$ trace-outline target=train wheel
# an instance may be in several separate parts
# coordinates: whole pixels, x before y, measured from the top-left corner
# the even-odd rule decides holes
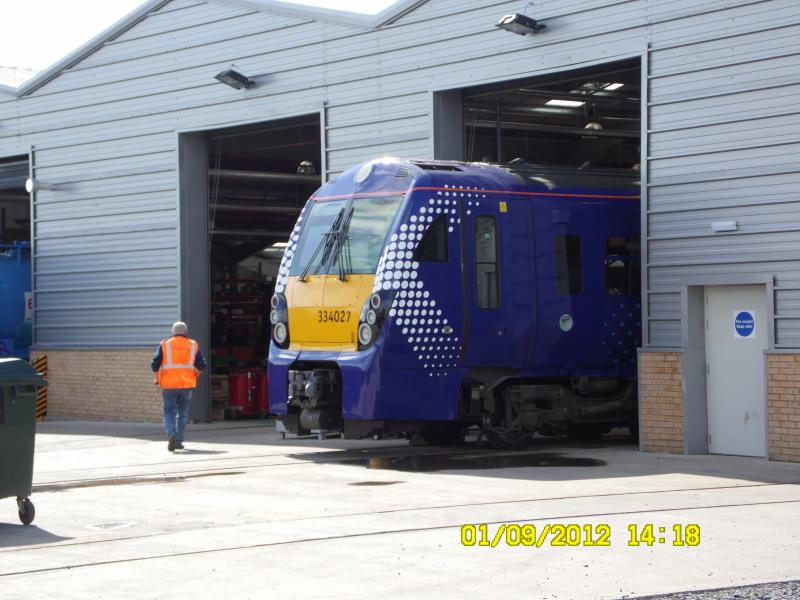
[[[531,437],[530,433],[519,431],[501,433],[495,430],[484,428],[483,432],[486,438],[495,449],[502,450],[520,450],[525,448],[530,441]]]
[[[455,444],[462,440],[463,426],[457,424],[449,424],[429,428],[420,432],[420,436],[429,446],[447,446]]]

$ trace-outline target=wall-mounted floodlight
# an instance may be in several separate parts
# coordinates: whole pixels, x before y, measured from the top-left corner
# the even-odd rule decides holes
[[[40,190],[50,190],[52,191],[58,188],[54,185],[45,183],[33,178],[28,178],[25,184],[25,188],[28,193],[32,193],[36,192]]]
[[[547,27],[543,24],[539,23],[534,19],[523,14],[517,13],[513,13],[502,17],[495,25],[497,27],[519,35],[523,35],[539,33]]]
[[[229,69],[219,73],[215,77],[217,80],[235,89],[249,89],[255,86],[255,82],[249,78],[235,70]]]
[[[711,226],[712,230],[714,233],[738,231],[738,222],[734,220],[729,221],[712,221]]]

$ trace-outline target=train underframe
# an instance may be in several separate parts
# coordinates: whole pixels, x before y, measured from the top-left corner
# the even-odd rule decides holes
[[[459,420],[446,421],[394,420],[355,420],[342,418],[342,390],[340,373],[335,363],[298,365],[289,371],[288,400],[288,413],[278,418],[286,431],[300,435],[316,432],[339,431],[347,438],[378,438],[395,436],[412,437],[417,434],[430,444],[446,445],[463,439],[463,432],[469,427],[477,426],[492,446],[499,449],[510,450],[523,448],[535,433],[547,436],[565,435],[578,439],[596,438],[616,427],[628,427],[634,436],[638,435],[636,380],[631,378],[594,376],[526,379],[507,369],[485,369],[473,371],[462,385],[459,406]]]

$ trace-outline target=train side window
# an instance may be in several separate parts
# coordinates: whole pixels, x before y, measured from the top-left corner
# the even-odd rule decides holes
[[[477,304],[479,308],[492,309],[499,307],[498,277],[497,223],[495,217],[485,216],[475,217],[474,226],[474,233],[476,277]]]
[[[445,214],[440,214],[431,224],[423,236],[414,254],[414,260],[420,262],[446,262],[448,259],[448,243],[447,218]]]
[[[559,295],[568,296],[580,294],[583,290],[583,279],[581,249],[581,240],[579,236],[574,234],[557,234],[555,238],[555,265],[557,288]]]
[[[606,244],[605,273],[607,292],[610,296],[625,295],[636,295],[640,294],[641,280],[640,253],[640,242],[637,237],[613,236],[607,239]]]

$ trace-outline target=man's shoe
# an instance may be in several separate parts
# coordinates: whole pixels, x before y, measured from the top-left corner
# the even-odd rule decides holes
[[[175,434],[174,434],[169,437],[168,441],[168,445],[167,447],[170,452],[174,451],[176,447],[176,438]]]
[[[175,446],[175,449],[181,450],[184,449],[182,442],[177,442]]]

